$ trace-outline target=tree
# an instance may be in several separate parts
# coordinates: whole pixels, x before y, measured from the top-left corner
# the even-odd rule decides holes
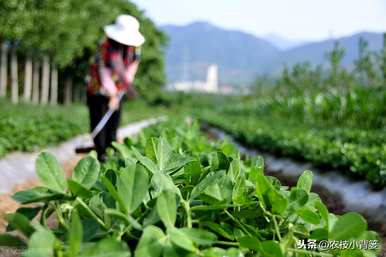
[[[65,90],[56,90],[56,87],[64,87],[64,80],[57,78],[64,77],[72,77],[73,85],[80,85],[84,88],[84,83],[88,70],[88,66],[98,48],[98,43],[103,37],[103,26],[113,22],[118,15],[123,13],[130,14],[138,18],[141,23],[141,29],[147,40],[143,48],[142,63],[137,77],[136,84],[146,99],[150,100],[156,98],[160,89],[165,83],[163,52],[166,41],[166,36],[156,28],[153,22],[149,19],[132,3],[125,0],[111,0],[107,1],[91,0],[9,0],[0,2],[0,41],[18,42],[18,53],[25,57],[18,60],[26,60],[25,69],[25,74],[29,74],[31,70],[31,63],[33,63],[33,75],[29,77],[33,80],[32,85],[33,90],[32,97],[35,102],[40,95],[42,102],[47,102],[48,96],[53,104],[57,98],[56,92]],[[42,95],[39,91],[38,82],[42,82]],[[43,67],[44,74],[40,76],[39,66]],[[25,99],[29,99],[27,87],[25,91]],[[51,60],[48,72],[47,59]],[[47,85],[51,85],[51,90],[48,90]],[[3,75],[0,81],[5,80]],[[53,74],[50,79],[49,73]],[[45,60],[44,64],[40,63]]]
[[[0,97],[3,96],[7,95],[6,94],[8,76],[8,47],[6,42],[1,42],[1,57],[0,62],[1,60],[0,67]]]
[[[357,73],[358,78],[360,83],[366,85],[373,85],[377,79],[377,73],[375,69],[375,55],[371,52],[369,51],[368,47],[368,43],[365,39],[361,37],[359,40],[358,46],[359,50],[359,56],[358,60],[355,61],[355,70]]]
[[[382,63],[381,67],[382,65],[383,82],[384,86],[386,86],[386,33],[384,33],[383,36],[383,41],[382,58]]]
[[[14,103],[18,102],[19,86],[17,52],[19,46],[25,32],[28,29],[33,25],[31,21],[32,12],[29,8],[29,5],[33,0],[9,0],[5,1],[0,1],[0,41],[3,45],[2,50],[2,56],[1,83],[0,95],[6,95],[7,79],[7,56],[8,48],[4,45],[12,45],[11,52],[11,75],[12,89],[11,87],[12,100]]]
[[[354,79],[352,74],[351,74],[346,70],[342,67],[342,61],[345,55],[345,49],[341,46],[339,42],[337,41],[334,46],[333,50],[332,51],[327,53],[326,56],[330,67],[328,76],[326,82],[329,85],[335,88],[340,88],[342,89],[351,87],[353,83]]]

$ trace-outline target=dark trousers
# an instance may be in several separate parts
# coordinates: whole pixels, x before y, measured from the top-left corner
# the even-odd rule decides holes
[[[106,125],[101,131],[94,139],[95,148],[98,154],[98,158],[101,159],[105,158],[106,149],[111,146],[112,142],[116,141],[117,137],[117,130],[119,126],[121,109],[120,108],[116,111],[115,111],[109,120]],[[89,108],[90,122],[90,126],[91,132],[95,128],[108,110],[109,108],[108,106],[109,98],[105,96],[101,95],[87,95],[87,103]]]

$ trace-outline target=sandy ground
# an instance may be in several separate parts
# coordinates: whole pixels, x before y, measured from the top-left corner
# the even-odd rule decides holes
[[[31,180],[27,182],[22,184],[17,185],[13,188],[11,193],[5,194],[0,195],[0,233],[4,233],[7,223],[5,217],[6,214],[15,212],[20,206],[20,204],[13,200],[11,196],[15,193],[19,191],[30,189],[39,185],[39,181],[37,180]],[[63,166],[65,172],[67,176],[71,176],[73,168],[74,168],[76,164],[82,157],[81,154],[74,159]]]

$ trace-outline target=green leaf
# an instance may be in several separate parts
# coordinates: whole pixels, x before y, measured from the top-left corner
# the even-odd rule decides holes
[[[225,154],[220,151],[219,151],[208,154],[208,157],[211,170],[212,171],[224,170],[228,170],[230,167],[230,161]]]
[[[360,214],[354,213],[347,213],[342,216],[340,216],[334,225],[329,235],[329,239],[336,240],[346,240],[357,237],[358,236],[364,232],[367,228],[367,224],[365,220]]]
[[[88,189],[84,187],[80,184],[75,181],[74,181],[70,179],[70,180],[67,181],[68,187],[70,191],[73,195],[82,197],[83,198],[89,198],[92,196],[92,192],[88,190]]]
[[[103,217],[104,213],[104,210],[108,208],[107,207],[105,203],[103,201],[101,197],[101,195],[96,194],[92,197],[91,197],[88,203],[88,205],[92,211],[96,213],[99,217]]]
[[[94,158],[90,156],[87,156],[78,162],[74,170],[72,177],[72,179],[76,182],[80,184],[87,189],[89,189],[94,185],[98,178],[100,170],[100,166],[98,161]]]
[[[143,232],[138,244],[135,250],[134,256],[137,257],[160,257],[162,253],[163,249],[163,242],[166,236],[160,228],[151,225],[151,226],[146,227]]]
[[[127,210],[129,213],[133,213],[139,206],[144,199],[148,192],[149,186],[149,177],[147,172],[143,166],[138,164],[136,164],[125,168],[121,169],[121,173],[118,178],[117,183],[117,187],[118,193],[123,200]]]
[[[264,175],[264,161],[262,157],[260,156],[258,156],[254,164],[250,169],[249,173],[248,178],[251,182],[256,183],[258,182],[258,178],[257,177],[261,175]]]
[[[191,252],[195,252],[196,250],[192,240],[181,230],[173,227],[169,227],[167,231],[167,233],[170,237],[171,242],[178,247]]]
[[[316,201],[315,206],[318,211],[319,211],[320,215],[324,221],[326,225],[326,228],[330,227],[329,226],[329,212],[326,206],[320,201]]]
[[[311,232],[310,239],[323,240],[327,240],[328,238],[328,230],[324,228],[320,228],[316,229],[312,231]]]
[[[178,188],[174,183],[172,178],[167,174],[160,173],[156,173],[152,176],[151,183],[157,193],[161,193],[163,191],[168,191],[173,192],[178,195],[180,195],[180,191]]]
[[[241,172],[241,167],[240,160],[238,159],[234,159],[230,164],[229,168],[228,175],[233,183],[236,183],[237,178],[240,176]]]
[[[101,176],[101,180],[103,184],[107,189],[111,195],[115,200],[118,204],[121,209],[126,213],[128,213],[128,211],[125,202],[118,192],[117,191],[114,186],[108,178],[104,176]]]
[[[131,148],[135,157],[136,158],[137,158],[139,162],[143,165],[153,174],[155,174],[159,172],[157,166],[151,159],[147,157],[142,155],[136,148],[133,147]]]
[[[145,155],[149,158],[154,162],[156,162],[156,156],[155,151],[157,142],[157,138],[151,137],[146,140],[145,151]]]
[[[214,182],[214,181],[206,187],[202,193],[213,198],[219,201],[222,201],[223,199],[221,192],[221,189],[217,182]]]
[[[9,224],[7,229],[10,230],[17,230],[21,232],[26,236],[28,237],[36,230],[31,226],[30,221],[27,217],[17,212],[12,214],[7,214],[6,217]]]
[[[131,255],[130,250],[127,245],[126,243],[118,241],[112,238],[106,238],[96,243],[90,244],[86,247],[84,248],[79,256],[80,257],[130,257]]]
[[[260,195],[264,195],[272,186],[267,178],[267,177],[264,176],[264,174],[258,174],[256,177],[257,182],[256,183],[256,191],[259,192]]]
[[[134,228],[138,230],[142,230],[142,226],[132,217],[130,215],[126,215],[123,213],[113,209],[106,209],[104,214],[114,217],[115,219],[119,219],[125,222],[127,224],[125,225],[130,225]]]
[[[180,257],[180,254],[179,254],[177,249],[176,248],[170,241],[171,240],[167,240],[164,245],[163,248],[163,252],[162,256],[165,257]]]
[[[293,202],[297,204],[297,206],[304,206],[307,202],[309,198],[309,196],[307,192],[302,189],[294,188],[292,188],[290,195],[290,200]]]
[[[71,220],[70,227],[68,233],[68,246],[69,244],[68,252],[68,256],[71,257],[76,257],[80,251],[82,241],[83,237],[83,230],[81,222],[78,213],[75,211],[73,211],[71,216]]]
[[[124,159],[127,158],[131,157],[130,150],[130,148],[124,144],[120,144],[116,142],[113,142],[112,145],[122,156]]]
[[[58,192],[63,193],[67,190],[67,185],[64,172],[57,161],[54,156],[48,153],[42,152],[38,157],[36,161],[36,171],[39,178],[43,185],[52,190]]]
[[[247,200],[247,196],[248,194],[246,184],[246,180],[243,174],[236,179],[236,183],[233,189],[232,195],[232,199],[234,204],[242,204],[246,202]]]
[[[39,257],[43,256],[50,257],[54,257],[54,246],[57,239],[55,237],[53,233],[49,230],[39,225],[35,233],[33,233],[29,241],[28,246],[28,250],[22,255],[25,257]]]
[[[302,189],[308,193],[310,193],[312,185],[313,177],[313,173],[310,171],[304,171],[302,175],[299,178],[297,184],[297,188]]]
[[[206,222],[202,222],[201,225],[208,228],[214,232],[220,235],[225,238],[229,239],[230,240],[234,240],[234,238],[233,234],[229,231],[226,230],[226,228],[218,224],[213,222],[205,221]]]
[[[225,155],[230,156],[236,156],[238,153],[236,146],[234,144],[227,142],[229,141],[224,141],[221,146],[221,149]]]
[[[213,233],[202,229],[194,228],[181,228],[180,230],[184,232],[190,239],[192,241],[198,245],[202,245],[206,246],[211,245],[215,243],[217,239],[217,236]]]
[[[211,247],[213,248],[206,249],[202,251],[202,255],[199,256],[208,257],[242,257],[246,256],[238,249],[232,248],[227,249],[227,250],[216,247]],[[196,255],[192,255],[195,257],[196,257]]]
[[[174,153],[171,157],[171,160],[169,161],[165,171],[169,174],[171,174],[179,170],[189,163],[193,161],[193,159],[189,157],[185,157],[175,154]]]
[[[175,193],[168,191],[163,191],[159,197],[158,196],[156,204],[157,212],[158,214],[163,223],[167,228],[171,227],[175,227],[174,226],[176,220],[177,210],[176,196]]]
[[[16,210],[16,213],[18,213],[26,217],[30,221],[34,219],[42,209],[42,207],[28,208],[30,207],[21,207]]]
[[[82,218],[82,226],[84,231],[83,232],[83,241],[86,242],[92,241],[94,239],[98,237],[97,231],[98,232],[101,226],[100,225],[95,219],[89,218]]]
[[[158,142],[156,144],[156,149],[154,149],[154,151],[157,162],[158,167],[160,171],[166,171],[168,163],[172,154],[172,150],[169,144],[165,138],[164,137],[160,137],[158,140]]]
[[[11,196],[16,201],[22,204],[25,204],[38,202],[42,202],[60,198],[64,196],[63,195],[51,191],[47,188],[43,187],[36,187],[31,189],[23,191],[20,191]]]
[[[3,247],[11,247],[24,248],[26,247],[26,243],[19,238],[19,237],[7,234],[0,234],[0,249],[3,245]]]
[[[245,248],[256,251],[259,251],[260,249],[260,242],[257,238],[249,236],[244,236],[239,239],[240,247]]]
[[[320,216],[315,212],[307,208],[304,208],[297,210],[297,214],[305,221],[312,224],[319,224],[321,220]]]
[[[184,171],[186,175],[189,179],[189,182],[194,185],[197,184],[202,173],[202,169],[201,165],[199,161],[191,161],[193,162],[189,162],[184,168]]]
[[[268,196],[272,207],[272,211],[278,214],[283,214],[286,209],[288,205],[288,199],[282,194],[274,189],[272,189],[268,192]]]
[[[274,241],[265,241],[261,243],[261,251],[263,256],[266,257],[283,257],[283,254],[280,247],[278,243]]]
[[[269,189],[273,188],[267,177],[264,176],[264,164],[263,159],[259,158],[256,164],[250,169],[249,176],[249,180],[255,185],[256,191],[256,195],[260,201],[261,204],[264,205],[266,204],[264,198],[264,196]]]
[[[225,176],[226,172],[223,170],[216,172],[212,172],[206,175],[205,178],[202,179],[201,182],[194,187],[191,193],[191,200],[203,193],[210,185],[214,184],[218,181],[219,181],[222,176]]]

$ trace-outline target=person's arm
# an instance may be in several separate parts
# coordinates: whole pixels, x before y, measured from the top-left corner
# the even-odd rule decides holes
[[[134,80],[136,74],[139,66],[139,60],[137,60],[133,62],[127,67],[126,72],[126,77],[128,81],[129,81],[131,85],[132,84]]]
[[[126,72],[126,77],[130,84],[130,86],[127,91],[129,96],[134,97],[136,97],[138,94],[136,90],[133,85],[136,74],[137,73],[140,62],[141,52],[141,47],[130,47],[126,50],[128,51],[127,55],[130,63],[126,69],[125,74]]]
[[[104,91],[109,97],[114,96],[118,94],[118,91],[112,78],[112,73],[110,69],[103,66],[100,66],[99,69],[99,73],[101,80],[102,87]]]
[[[127,67],[127,68],[125,73],[127,81],[129,82],[129,86],[126,90],[130,98],[131,97],[136,97],[138,94],[136,90],[133,85],[134,80],[139,66],[139,61],[137,60],[133,62]]]
[[[101,78],[102,89],[104,92],[109,98],[109,108],[112,109],[118,109],[120,104],[119,95],[119,93],[115,85],[115,83],[112,77],[112,73],[110,69],[103,66],[99,68],[100,79]]]

